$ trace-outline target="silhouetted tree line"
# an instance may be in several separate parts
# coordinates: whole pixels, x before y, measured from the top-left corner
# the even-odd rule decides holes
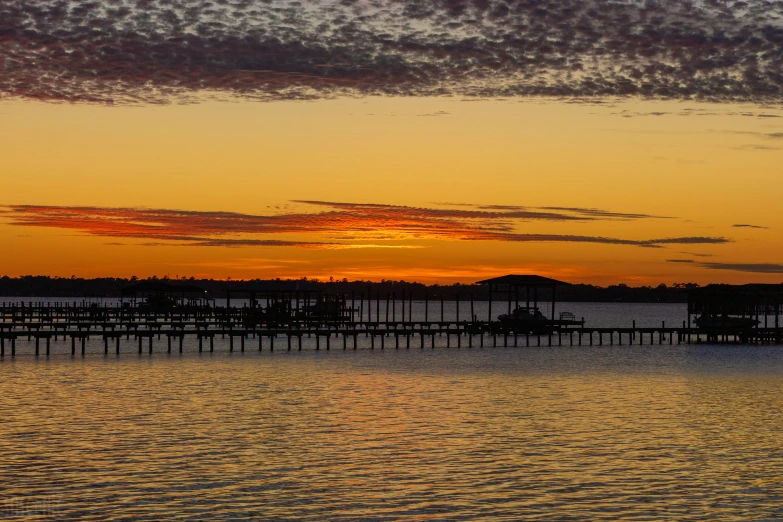
[[[426,296],[430,299],[454,299],[458,296],[462,299],[486,300],[488,296],[488,287],[470,284],[428,285],[414,282],[383,280],[379,282],[338,280],[321,281],[316,279],[280,280],[224,280],[185,278],[175,279],[152,277],[148,279],[128,278],[68,278],[41,276],[25,276],[12,278],[4,275],[0,280],[0,297],[119,297],[123,289],[142,281],[163,281],[175,286],[184,285],[193,285],[205,290],[209,298],[225,298],[227,291],[236,292],[234,297],[241,298],[240,292],[249,290],[287,292],[319,292],[353,294],[358,298],[362,294],[366,297],[370,291],[373,298],[379,295],[383,298],[388,294],[394,294],[397,299],[405,298],[422,299]],[[568,302],[657,302],[671,303],[687,302],[687,290],[698,287],[695,283],[684,284],[632,287],[622,284],[605,287],[583,284],[563,286],[557,289],[557,300]],[[540,300],[550,300],[549,290],[541,288],[537,293]],[[505,294],[493,293],[493,300],[506,300]],[[525,299],[524,292],[520,291],[519,298],[522,303]]]

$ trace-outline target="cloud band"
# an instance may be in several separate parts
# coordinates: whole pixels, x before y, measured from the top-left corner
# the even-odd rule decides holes
[[[639,240],[575,234],[546,234],[520,233],[518,229],[526,223],[541,221],[567,223],[602,220],[658,219],[650,215],[617,213],[596,209],[563,208],[556,212],[524,207],[480,206],[453,208],[416,207],[382,204],[364,204],[316,201],[299,201],[295,203],[317,210],[312,212],[287,212],[271,215],[162,209],[13,205],[0,212],[13,226],[42,227],[77,231],[99,237],[144,239],[150,244],[168,243],[192,246],[233,247],[268,247],[279,246],[313,248],[350,248],[387,247],[410,248],[422,240],[455,241],[548,242],[588,243],[658,248],[668,245],[701,244],[723,244],[731,240],[721,237],[675,237]],[[291,240],[288,236],[304,234],[323,239],[315,241]]]
[[[268,100],[309,99],[346,95],[456,95],[474,97],[532,96],[584,97],[629,95],[660,98],[781,102],[783,97],[783,5],[779,2],[706,2],[690,0],[560,0],[553,2],[510,0],[327,0],[312,2],[245,0],[198,2],[187,0],[119,0],[96,2],[89,0],[5,0],[0,3],[0,96],[89,103],[151,103],[199,99],[206,95],[226,95]]]

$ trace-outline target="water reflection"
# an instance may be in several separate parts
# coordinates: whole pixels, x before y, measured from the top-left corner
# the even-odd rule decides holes
[[[515,349],[203,355],[5,361],[0,364],[0,405],[5,417],[0,429],[0,474],[4,483],[0,511],[16,519],[50,519],[46,512],[18,499],[53,498],[55,518],[90,520],[164,519],[415,518],[426,519],[523,518],[636,519],[767,519],[783,517],[779,478],[783,469],[783,453],[777,436],[783,428],[783,363],[771,348],[746,348],[744,354],[758,363],[740,364],[740,356],[717,356],[706,348],[674,347],[662,351],[648,347],[587,349]]]

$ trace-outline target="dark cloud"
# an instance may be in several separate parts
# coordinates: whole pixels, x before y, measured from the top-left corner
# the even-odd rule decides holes
[[[611,114],[623,117],[624,118],[645,117],[648,116],[661,116],[670,115],[673,113],[656,111],[648,112],[643,112],[623,110],[616,112],[612,113]]]
[[[552,206],[530,207],[515,205],[480,205],[464,203],[435,203],[438,205],[458,207],[466,207],[482,211],[499,211],[503,213],[502,215],[509,215],[513,213],[518,213],[523,216],[527,214],[532,215],[541,214],[540,210],[546,211],[543,215],[550,215],[550,211],[556,211],[555,216],[563,216],[559,219],[590,220],[608,219],[613,220],[648,219],[672,219],[668,216],[662,216],[640,213],[631,213],[615,212],[602,209],[578,207],[564,207]]]
[[[771,263],[733,263],[711,262],[696,261],[687,259],[668,259],[667,263],[673,263],[694,264],[701,268],[716,270],[722,270],[748,272],[755,273],[783,273],[783,264]]]
[[[201,239],[197,238],[182,238],[174,236],[169,238],[163,237],[160,239],[166,239],[170,241],[176,241],[178,246],[201,247],[227,247],[231,248],[250,247],[292,247],[326,249],[335,249],[346,248],[351,246],[335,242],[318,242],[296,241],[272,240],[250,239],[229,239],[225,238],[213,239],[205,238]],[[142,246],[173,246],[170,242],[145,242]]]
[[[747,144],[735,147],[730,147],[731,149],[736,150],[752,150],[767,151],[771,151],[782,150],[783,147],[772,146],[753,144]]]
[[[714,257],[715,254],[701,253],[683,252],[679,252],[682,254],[691,256],[696,257]]]
[[[621,213],[608,211],[600,209],[572,207],[540,207],[541,209],[548,210],[553,210],[571,212],[578,215],[587,216],[595,218],[637,219],[645,219],[649,218],[662,219],[671,219],[671,216],[660,216],[638,213]]]
[[[590,236],[539,234],[487,233],[464,239],[481,240],[493,240],[517,242],[558,242],[591,243],[617,245],[628,245],[649,248],[660,248],[664,245],[673,244],[724,244],[732,241],[721,237],[680,237],[644,240],[635,240]]]
[[[436,117],[449,115],[451,114],[450,112],[442,111],[438,111],[431,113],[419,114],[416,116],[423,117]]]
[[[320,209],[313,212],[281,212],[270,215],[256,215],[231,212],[211,212],[159,209],[49,206],[7,206],[0,214],[14,226],[43,227],[78,231],[101,237],[146,239],[155,246],[163,241],[192,246],[235,247],[260,246],[266,247],[343,248],[385,247],[410,248],[412,240],[592,243],[657,248],[673,244],[723,244],[731,240],[720,237],[677,237],[654,239],[629,239],[573,234],[541,234],[521,233],[518,229],[525,223],[540,221],[571,224],[598,219],[639,219],[650,216],[642,214],[617,214],[596,209],[585,210],[563,207],[561,212],[544,211],[519,207],[492,206],[450,209],[414,207],[384,204],[313,201],[297,201],[298,204]],[[306,234],[324,237],[324,241],[258,238],[257,235]]]
[[[265,100],[311,99],[347,95],[456,95],[471,99],[533,95],[592,101],[605,97],[637,96],[670,99],[736,100],[774,104],[783,101],[783,2],[770,0],[748,2],[721,0],[561,0],[549,2],[526,0],[323,0],[316,2],[253,0],[35,0],[4,0],[0,2],[0,96],[76,102],[112,103],[197,101],[206,96],[235,96]]]
[[[771,273],[783,273],[783,264],[771,263],[725,263],[712,262],[708,263],[700,263],[699,266],[709,269],[718,270],[725,270],[768,274]]]
[[[386,222],[390,219],[406,219],[412,217],[419,219],[473,219],[496,220],[535,220],[558,221],[588,221],[594,218],[577,215],[567,212],[549,212],[533,207],[529,209],[525,207],[499,206],[481,206],[465,205],[466,209],[446,209],[413,207],[394,205],[366,203],[353,203],[307,200],[295,200],[294,202],[309,205],[325,207],[345,211],[347,215],[355,215],[367,220],[376,218]]]
[[[732,227],[737,228],[743,228],[762,229],[767,229],[770,227],[756,225],[748,224],[733,224]]]
[[[728,134],[745,135],[757,137],[761,138],[774,139],[783,139],[783,132],[778,132],[768,133],[753,131],[740,131],[725,130],[721,131],[716,131],[724,134]]]
[[[723,238],[693,236],[695,237],[688,237],[666,238],[651,240],[648,241],[649,243],[659,245],[686,244],[717,244],[728,243],[732,241]]]
[[[783,117],[779,114],[748,112],[725,111],[717,112],[701,109],[687,108],[677,112],[668,112],[654,111],[646,112],[632,111],[625,109],[611,114],[625,118],[656,116],[667,116],[671,115],[682,116],[735,116],[761,118],[779,118]],[[737,132],[743,134],[763,134],[761,133]],[[766,136],[777,137],[774,133]]]

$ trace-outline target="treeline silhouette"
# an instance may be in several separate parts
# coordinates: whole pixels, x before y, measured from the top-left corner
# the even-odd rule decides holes
[[[250,290],[318,292],[353,294],[357,297],[371,293],[373,297],[395,294],[398,299],[404,294],[406,298],[422,299],[426,296],[431,299],[453,299],[458,296],[464,299],[487,300],[489,291],[486,286],[470,284],[434,285],[403,281],[383,280],[379,282],[338,280],[323,281],[305,278],[294,280],[224,280],[187,278],[175,279],[151,277],[147,279],[131,278],[69,278],[42,276],[11,277],[0,277],[0,297],[61,297],[78,298],[101,297],[112,298],[121,296],[123,289],[143,281],[159,281],[175,285],[194,285],[205,290],[209,298],[225,298],[227,291],[236,292],[235,298],[241,298],[240,292]],[[674,303],[687,302],[687,290],[698,287],[695,283],[633,287],[622,284],[605,287],[583,284],[562,286],[557,289],[557,300],[568,302],[652,302]],[[548,300],[550,296],[549,290],[539,289],[540,300]],[[493,294],[493,299],[501,300],[505,298],[499,294]],[[520,301],[525,301],[524,293],[520,292]]]

